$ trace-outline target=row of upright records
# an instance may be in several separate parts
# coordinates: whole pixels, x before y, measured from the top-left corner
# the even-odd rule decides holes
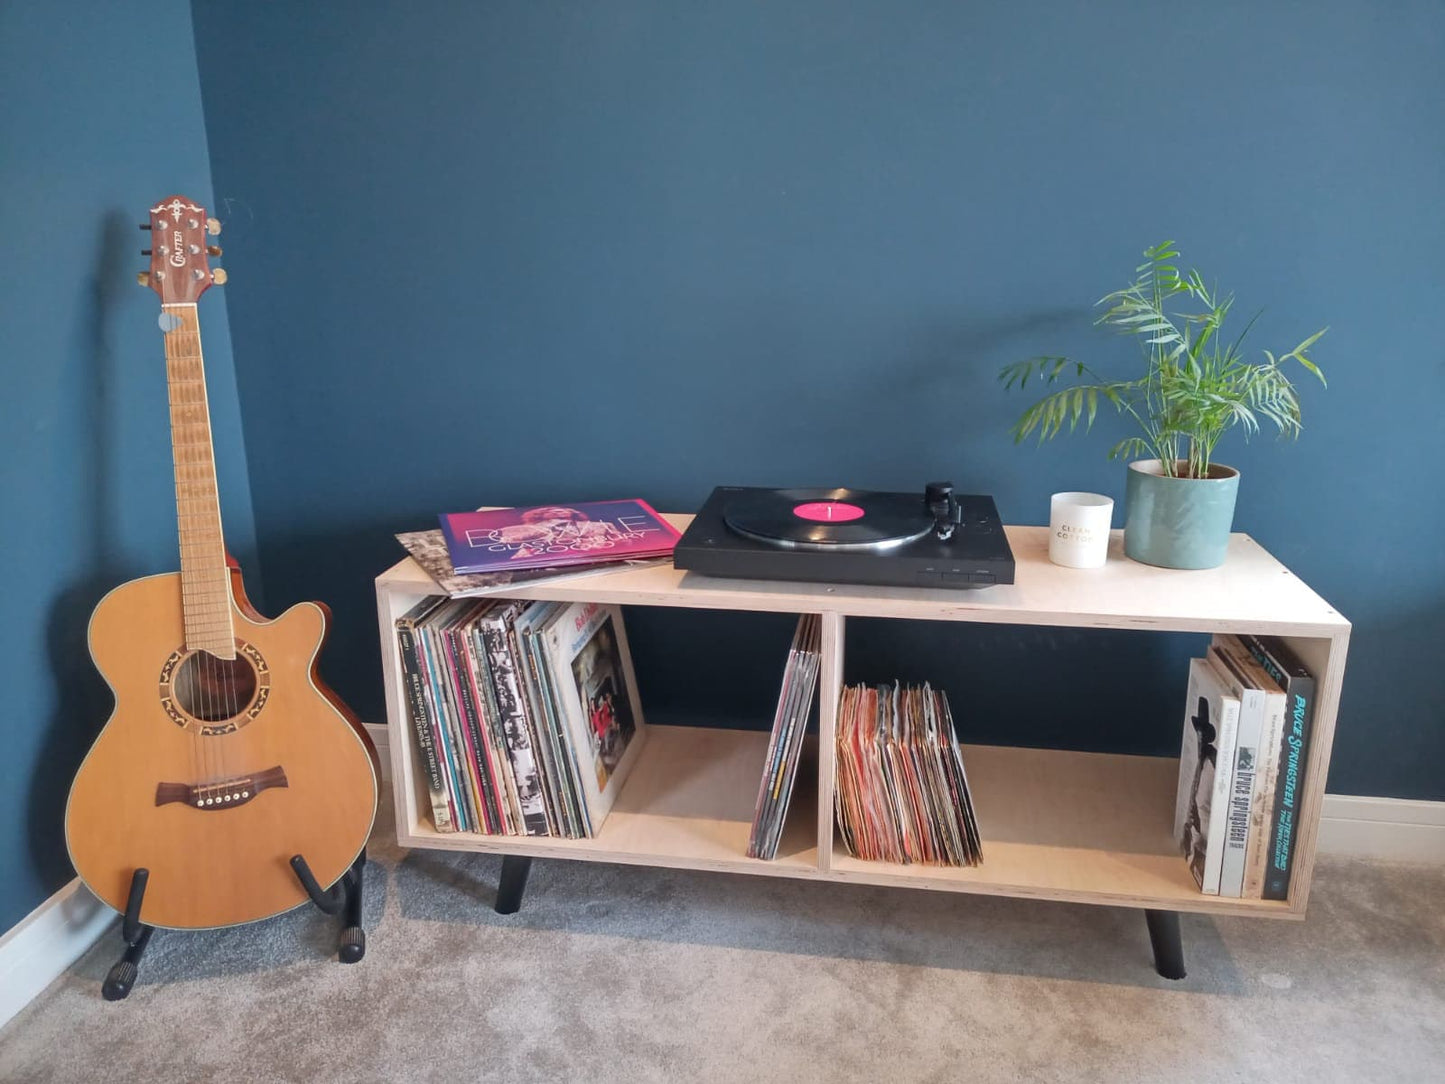
[[[605,604],[427,597],[394,622],[408,714],[437,832],[596,838],[648,737],[621,610]],[[905,863],[975,865],[982,859],[977,823],[946,697],[940,689],[897,685],[845,687],[840,701],[836,743],[836,815],[840,839],[855,857]],[[746,855],[768,861],[776,857],[800,765],[808,753],[804,737],[815,714],[820,658],[820,618],[807,613],[799,619],[784,668],[772,729],[761,771]]]
[[[647,735],[620,609],[602,604],[432,597],[423,600],[394,622],[409,715],[429,794],[433,823],[438,832],[589,838],[596,835],[639,756]]]

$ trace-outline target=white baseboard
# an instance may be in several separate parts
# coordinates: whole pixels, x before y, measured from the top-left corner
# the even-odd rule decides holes
[[[1324,799],[1317,848],[1320,854],[1388,860],[1445,864],[1445,802],[1333,795],[1327,794]]]
[[[120,916],[98,901],[77,877],[58,891],[0,938],[0,1027],[7,1022],[78,959]]]

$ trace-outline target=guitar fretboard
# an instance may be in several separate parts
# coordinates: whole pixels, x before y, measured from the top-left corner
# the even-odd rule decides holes
[[[193,650],[205,650],[222,659],[235,657],[229,576],[222,532],[202,352],[195,304],[168,304],[162,308],[175,326],[164,334],[181,562],[181,576],[186,647]]]

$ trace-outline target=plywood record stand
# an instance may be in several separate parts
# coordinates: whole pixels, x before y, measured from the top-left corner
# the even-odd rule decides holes
[[[1305,916],[1350,627],[1337,611],[1247,535],[1234,534],[1223,566],[1201,571],[1164,570],[1127,560],[1116,530],[1106,567],[1083,571],[1055,566],[1048,561],[1046,527],[1006,527],[1017,564],[1015,584],[965,591],[729,580],[678,571],[668,564],[519,587],[517,598],[821,615],[822,658],[816,807],[795,797],[775,861],[744,856],[769,733],[653,725],[641,758],[596,839],[578,840],[436,832],[431,825],[428,797],[405,702],[393,621],[438,586],[409,557],[376,580],[399,844],[404,846],[503,853],[505,860],[497,910],[517,910],[531,857],[562,858],[1144,908],[1160,974],[1184,977],[1177,914],[1187,912],[1297,919]],[[980,823],[985,862],[971,869],[865,862],[849,856],[834,831],[834,731],[843,675],[845,621],[859,617],[1185,632],[1273,634],[1284,638],[1316,676],[1318,689],[1288,900],[1229,899],[1200,893],[1172,837],[1178,760],[1171,758],[966,744],[963,751]],[[669,515],[683,529],[692,517]]]

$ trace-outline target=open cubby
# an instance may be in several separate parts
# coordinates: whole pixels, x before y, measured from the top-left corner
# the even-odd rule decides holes
[[[970,592],[716,579],[659,565],[518,588],[511,597],[786,614],[819,613],[823,622],[816,769],[803,765],[777,860],[752,860],[744,855],[768,739],[768,730],[654,725],[644,751],[596,839],[583,840],[435,832],[403,694],[393,621],[437,586],[411,559],[403,560],[376,579],[399,844],[406,846],[612,862],[1129,906],[1156,912],[1195,912],[1301,918],[1305,913],[1350,627],[1348,621],[1247,535],[1233,535],[1226,563],[1217,569],[1183,572],[1141,565],[1123,557],[1121,532],[1114,532],[1109,563],[1100,570],[1073,570],[1049,563],[1045,527],[1007,527],[1017,566],[1016,583]],[[1200,893],[1171,837],[1178,764],[1174,757],[964,744],[964,757],[980,823],[985,862],[970,869],[864,862],[846,855],[833,824],[833,739],[849,618],[905,619],[1160,632],[1242,632],[1283,636],[1313,670],[1319,686],[1289,896],[1285,902],[1226,898]],[[683,529],[691,516],[667,517]]]

